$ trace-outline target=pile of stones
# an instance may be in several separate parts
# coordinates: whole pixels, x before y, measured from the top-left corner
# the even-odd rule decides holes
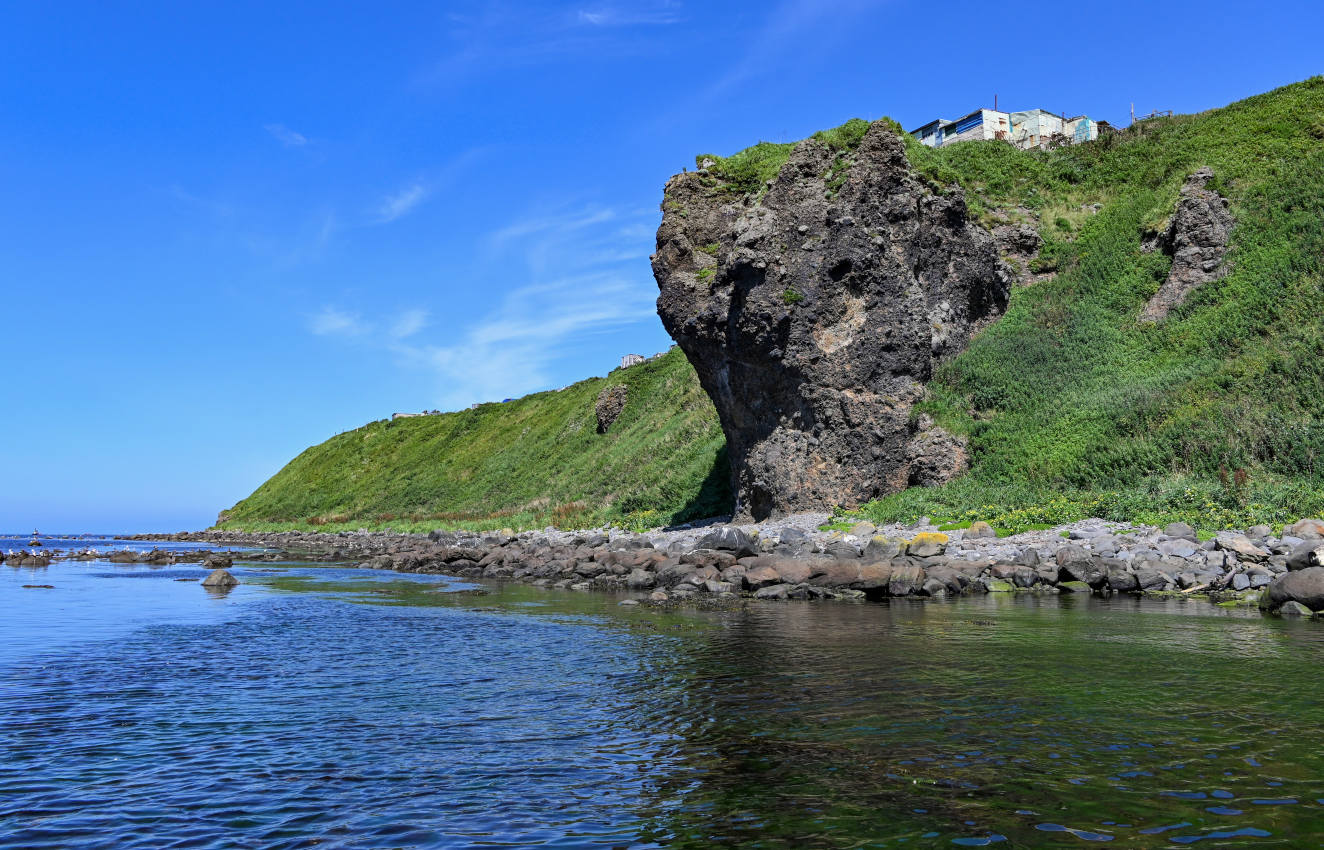
[[[1091,520],[1000,538],[985,522],[945,532],[926,520],[909,526],[858,523],[845,530],[821,531],[825,514],[804,514],[756,525],[714,525],[637,534],[613,529],[573,532],[552,529],[518,534],[435,531],[426,536],[382,533],[299,533],[244,535],[208,532],[216,542],[241,542],[304,552],[319,551],[357,562],[363,567],[529,583],[575,590],[602,590],[631,593],[627,604],[663,604],[687,600],[936,598],[998,592],[1168,595],[1260,606],[1272,613],[1309,616],[1324,612],[1324,520],[1302,519],[1275,536],[1267,526],[1222,532],[1202,542],[1191,526],[1177,522],[1164,528]]]

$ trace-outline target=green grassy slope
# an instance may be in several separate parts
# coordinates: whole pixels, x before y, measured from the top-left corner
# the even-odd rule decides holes
[[[959,182],[976,216],[1005,210],[1033,221],[1047,241],[1036,264],[1057,277],[1015,291],[1006,315],[977,337],[967,351],[942,368],[920,409],[972,440],[972,473],[943,488],[915,488],[866,506],[859,512],[875,520],[980,519],[1011,528],[1097,516],[1150,522],[1182,519],[1206,529],[1281,522],[1324,513],[1324,99],[1324,78],[1317,77],[1207,113],[1152,121],[1096,142],[1049,151],[1021,151],[1001,142],[970,142],[935,150],[908,139],[910,161],[939,189]],[[607,521],[642,526],[725,512],[730,498],[716,415],[679,350],[657,361],[569,388],[441,417],[374,423],[309,449],[230,512],[223,527],[257,529],[330,522],[330,527],[583,526]],[[1139,325],[1137,314],[1169,271],[1167,257],[1140,251],[1143,236],[1166,227],[1186,175],[1207,164],[1236,216],[1229,277],[1201,289],[1159,325]],[[786,159],[792,146],[762,143],[730,157],[715,157],[711,174],[735,196],[758,190]],[[608,381],[630,384],[631,402],[608,436],[594,433],[593,401]],[[840,170],[868,125],[857,120],[816,136],[836,150]]]
[[[910,145],[911,161],[939,184],[962,183],[976,212],[1021,206],[1034,211],[1048,240],[1039,263],[1059,269],[1055,279],[1016,291],[1006,315],[942,370],[924,407],[947,426],[970,435],[975,460],[972,474],[942,489],[908,491],[865,507],[864,514],[879,520],[911,519],[920,514],[957,520],[979,518],[1010,527],[1100,515],[1118,519],[1185,519],[1209,528],[1280,522],[1324,510],[1324,80],[1318,77],[1206,113],[1148,122],[1097,143],[1031,153],[998,143],[967,143],[936,150]],[[1138,324],[1136,315],[1167,274],[1168,258],[1141,252],[1142,235],[1165,226],[1186,175],[1205,164],[1214,169],[1217,189],[1230,199],[1237,223],[1232,235],[1232,274],[1197,291],[1183,307],[1158,326]],[[1102,203],[1098,214],[1084,212],[1081,204]]]
[[[585,527],[607,522],[636,526],[652,526],[729,511],[731,499],[723,439],[713,408],[680,350],[674,349],[656,360],[578,383],[559,392],[543,392],[505,403],[436,416],[376,422],[336,436],[304,452],[224,516],[221,527],[243,531],[317,526],[326,530],[363,527],[425,530],[442,526],[480,528]],[[607,434],[596,434],[595,401],[603,387],[624,383],[629,389],[628,403]]]

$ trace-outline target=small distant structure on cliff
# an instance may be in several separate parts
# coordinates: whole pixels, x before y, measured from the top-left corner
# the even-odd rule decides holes
[[[418,413],[413,413],[397,412],[392,415],[392,421],[401,419],[422,417],[425,416],[437,416],[443,413],[438,410],[426,410]]]
[[[1014,112],[997,111],[995,101],[995,109],[978,109],[957,120],[935,119],[909,132],[922,143],[934,147],[964,141],[1002,139],[1022,149],[1053,147],[1066,144],[1076,144],[1097,139],[1101,128],[1107,129],[1106,122],[1097,122],[1082,114],[1069,118],[1039,109]]]
[[[621,359],[620,368],[625,368],[645,362],[647,358],[638,354],[626,354]]]

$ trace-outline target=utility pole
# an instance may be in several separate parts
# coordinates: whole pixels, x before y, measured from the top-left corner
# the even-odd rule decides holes
[[[1130,116],[1132,126],[1135,122],[1134,102],[1130,103]]]
[[[998,96],[995,92],[994,101],[994,112],[998,111]]]

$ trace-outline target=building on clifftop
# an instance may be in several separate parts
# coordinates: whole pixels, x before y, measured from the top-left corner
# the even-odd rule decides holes
[[[964,141],[1002,139],[1023,149],[1052,147],[1064,144],[1075,144],[1096,139],[1099,132],[1099,123],[1083,115],[1068,118],[1039,109],[1015,112],[1004,112],[994,109],[979,109],[957,120],[935,119],[909,132],[923,144],[933,147]]]

